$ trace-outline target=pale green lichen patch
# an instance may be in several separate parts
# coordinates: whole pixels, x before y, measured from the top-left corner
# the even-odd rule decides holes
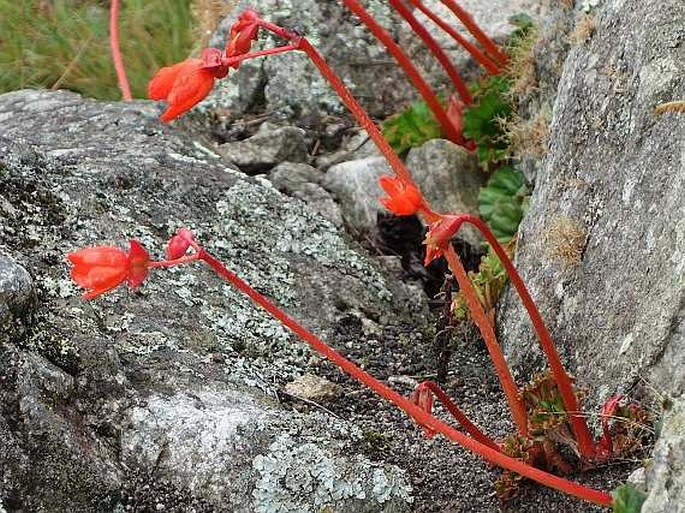
[[[401,511],[406,510],[411,502],[411,488],[407,483],[403,472],[396,467],[380,468],[362,456],[344,457],[335,457],[314,443],[297,444],[289,435],[281,435],[271,444],[267,454],[256,456],[252,463],[259,476],[252,494],[254,511],[258,513],[306,513],[312,511],[324,511],[328,508],[333,511],[380,512]]]

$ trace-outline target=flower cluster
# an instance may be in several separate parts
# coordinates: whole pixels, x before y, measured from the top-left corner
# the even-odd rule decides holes
[[[241,61],[237,58],[249,52],[253,40],[257,38],[259,27],[257,14],[251,10],[245,10],[231,29],[228,41],[224,53],[215,48],[204,49],[200,58],[189,58],[172,66],[161,68],[150,82],[148,86],[148,97],[153,100],[163,100],[167,102],[168,107],[161,117],[161,121],[168,122],[178,117],[191,109],[209,95],[213,88],[216,80],[227,77],[230,68],[238,68]]]

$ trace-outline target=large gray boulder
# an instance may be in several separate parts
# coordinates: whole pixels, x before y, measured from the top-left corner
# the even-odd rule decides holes
[[[685,96],[685,67],[682,25],[685,5],[677,0],[661,1],[613,0],[597,13],[597,34],[580,47],[573,48],[566,62],[554,109],[550,150],[538,179],[530,209],[521,227],[518,255],[519,268],[555,338],[581,382],[602,397],[643,377],[653,381],[663,391],[683,391],[685,354],[682,325],[685,288],[685,134],[682,117],[672,114],[656,116],[653,109],[660,103]],[[506,299],[499,324],[511,358],[525,368],[537,354],[534,336],[522,308],[511,292]]]
[[[334,226],[298,200],[286,198],[264,179],[248,180],[208,148],[158,123],[155,109],[144,103],[109,104],[86,100],[67,92],[21,91],[0,96],[0,249],[32,273],[38,302],[26,302],[31,292],[29,276],[18,266],[0,261],[2,312],[31,310],[32,324],[0,340],[0,503],[12,511],[233,511],[237,512],[366,511],[407,511],[411,499],[406,474],[396,466],[372,461],[359,450],[362,432],[322,411],[298,413],[278,405],[276,389],[306,372],[318,373],[327,365],[277,323],[201,265],[154,273],[135,294],[121,289],[93,302],[84,302],[69,280],[65,252],[97,244],[123,244],[127,238],[137,238],[155,255],[162,255],[165,241],[179,226],[190,226],[209,249],[253,285],[336,346],[349,343],[348,317],[418,344],[421,336],[422,303],[349,245]],[[379,343],[366,338],[362,329],[353,336],[367,344]]]

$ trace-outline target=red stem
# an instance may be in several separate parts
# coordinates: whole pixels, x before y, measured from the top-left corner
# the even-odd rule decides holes
[[[485,68],[487,72],[493,75],[500,73],[501,69],[497,64],[477,47],[464,37],[455,29],[441,18],[433,11],[427,7],[419,0],[409,0],[413,5],[451,37],[461,46],[469,52],[477,62],[478,62]]]
[[[574,392],[571,380],[565,370],[551,337],[535,304],[523,281],[505,250],[483,221],[479,217],[464,215],[456,226],[458,231],[460,224],[467,223],[473,225],[480,231],[491,246],[504,266],[528,313],[533,325],[543,351],[547,357],[553,377],[558,387],[574,433],[577,441],[580,454],[586,458],[594,458],[596,451],[594,442],[584,417],[580,413],[577,398]]]
[[[240,55],[222,58],[222,65],[228,66],[232,66],[245,60],[267,56],[275,55],[286,52],[300,49],[299,44],[296,43],[288,45],[273,48]]]
[[[612,497],[607,493],[589,488],[537,469],[479,442],[460,432],[426,412],[421,408],[386,385],[373,377],[348,360],[281,310],[274,304],[229,270],[219,261],[195,244],[193,245],[198,251],[198,258],[206,262],[222,277],[251,299],[318,352],[351,376],[370,388],[383,398],[395,404],[419,424],[442,434],[452,441],[492,463],[550,487],[593,503],[609,507],[613,501]]]
[[[513,418],[520,434],[527,437],[529,432],[527,413],[524,402],[521,397],[517,386],[507,365],[504,355],[495,335],[493,326],[488,319],[482,305],[476,295],[475,291],[459,258],[452,246],[450,243],[444,253],[450,269],[458,283],[474,321],[482,335],[511,410]]]
[[[307,39],[302,38],[300,42],[300,49],[307,53],[312,62],[319,70],[323,77],[327,80],[360,125],[367,133],[387,160],[390,166],[397,176],[413,184],[412,178],[408,169],[383,136],[373,121],[349,90],[344,83]]]
[[[369,116],[350,92],[342,81],[308,40],[273,24],[262,22],[260,25],[282,37],[297,43],[300,49],[306,53],[321,73],[328,81],[359,123],[366,131],[388,161],[395,174],[413,184],[410,173],[402,161],[387,142]],[[453,265],[453,273],[461,280],[460,285],[465,292],[465,297],[471,298],[471,303],[466,303],[481,311],[481,315],[475,314],[473,319],[482,317],[481,322],[478,326],[482,333],[509,404],[512,411],[512,415],[520,433],[525,435],[528,431],[525,408],[495,337],[493,329],[486,317],[458,257],[454,254],[456,261]],[[426,200],[422,212],[429,221],[435,221],[437,215],[431,211]]]
[[[468,105],[473,101],[467,86],[450,58],[430,33],[404,4],[404,0],[390,0],[390,3],[408,23],[414,31],[421,39],[441,65],[449,77],[465,104]]]
[[[128,101],[132,100],[132,96],[129,84],[127,79],[124,65],[120,50],[118,27],[119,9],[119,0],[112,0],[110,12],[110,43],[112,56],[118,80],[118,84],[124,100]]]
[[[440,400],[457,422],[476,440],[482,444],[501,452],[500,446],[485,434],[474,424],[470,420],[461,410],[458,406],[446,393],[439,385],[432,381],[425,381],[419,385],[427,388]]]
[[[462,138],[458,131],[447,115],[445,110],[440,103],[435,93],[421,75],[416,67],[389,33],[379,24],[373,18],[357,0],[343,0],[344,4],[364,23],[378,40],[382,43],[403,69],[437,119],[443,130],[445,137],[452,141],[459,142]],[[471,103],[470,96],[462,99],[467,106]]]
[[[468,12],[464,9],[454,0],[442,0],[440,1],[455,14],[468,30],[482,46],[487,54],[500,66],[505,66],[508,60],[506,55],[479,26]]]

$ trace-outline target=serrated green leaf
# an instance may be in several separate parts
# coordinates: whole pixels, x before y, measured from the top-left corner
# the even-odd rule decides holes
[[[648,496],[638,489],[633,484],[628,483],[617,487],[612,493],[612,497],[614,498],[613,507],[614,513],[640,513],[643,504]]]
[[[383,124],[383,134],[395,151],[399,154],[404,154],[410,149],[414,147],[420,146],[429,140],[442,137],[442,129],[429,108],[426,103],[421,100],[412,104],[402,112],[387,119]]]
[[[509,166],[504,166],[493,173],[486,185],[481,190],[479,196],[479,211],[481,216],[499,240],[504,241],[510,240],[516,232],[527,207],[529,191],[522,174],[514,168]]]

